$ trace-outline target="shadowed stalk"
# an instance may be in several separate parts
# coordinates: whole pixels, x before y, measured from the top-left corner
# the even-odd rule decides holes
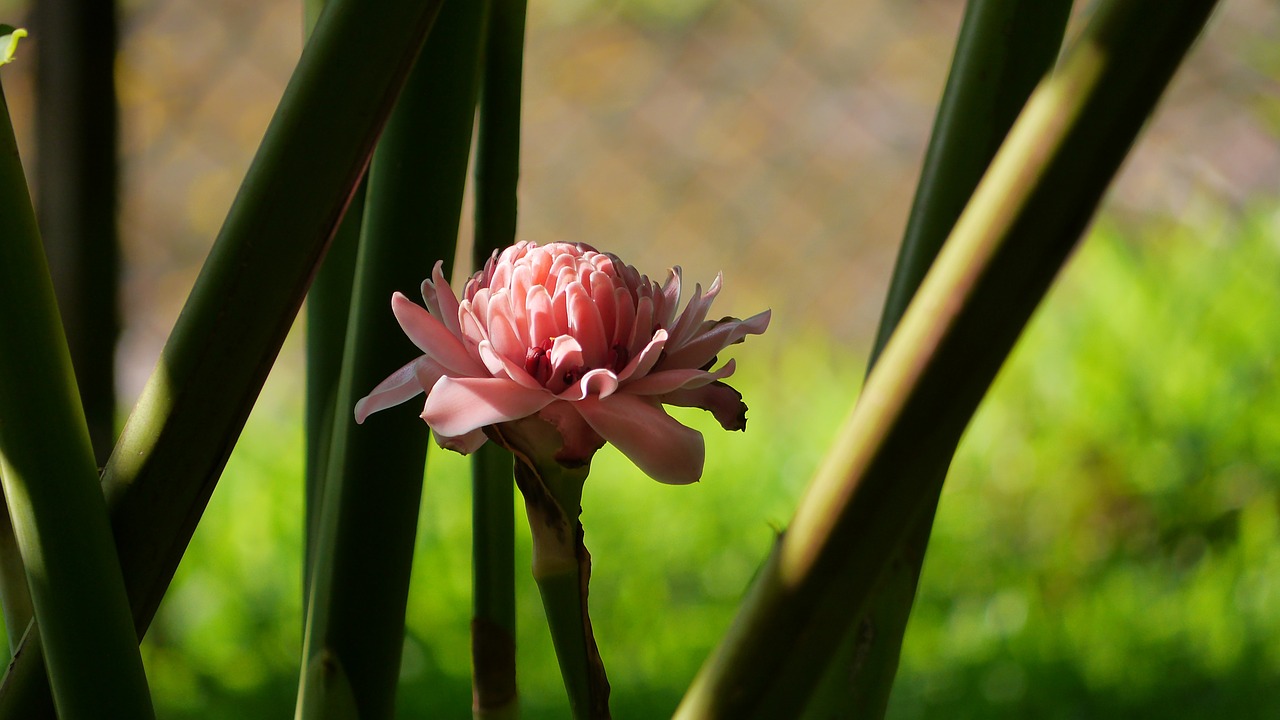
[[[224,225],[160,359],[104,471],[103,484],[137,634],[145,632],[296,313],[316,267],[367,164],[374,143],[435,16],[440,1],[390,1],[371,5],[357,0],[333,0],[306,48]],[[28,633],[0,689],[0,717],[34,717],[42,714],[36,670],[41,664],[40,633]]]
[[[473,716],[479,720],[505,720],[519,716],[519,706],[516,679],[516,615],[514,579],[515,568],[514,551],[513,460],[508,451],[494,443],[486,443],[472,456],[473,578],[473,607],[471,627],[471,643],[473,678]]]
[[[454,258],[475,112],[485,3],[447,3],[442,9],[378,145],[371,167],[352,298],[313,558],[298,703],[298,717],[359,717],[366,720],[393,717],[404,637],[404,622],[429,431],[416,416],[421,410],[408,403],[356,424],[352,413],[357,400],[375,387],[391,370],[418,354],[390,311],[393,292],[418,296],[421,282],[437,258]],[[335,707],[329,699],[350,693],[351,708]]]
[[[104,465],[116,437],[115,348],[119,330],[119,258],[118,235],[117,107],[114,76],[117,36],[115,1],[42,0],[32,5],[32,25],[40,42],[36,44],[36,127],[38,168],[35,186],[38,217],[97,464]]]
[[[15,651],[28,624],[34,616],[23,563],[8,511],[7,503],[2,494],[2,480],[0,480],[0,521],[0,608],[3,612],[5,628],[11,656]]]
[[[367,182],[362,180],[311,286],[306,303],[306,348],[305,449],[303,594],[304,604],[309,593],[325,473],[331,448],[339,380],[360,232],[364,210]]]
[[[96,465],[49,274],[3,91],[0,85],[0,225],[5,229],[0,248],[0,284],[5,310],[0,317],[0,401],[0,475],[43,644],[56,708],[63,718],[117,717],[146,718],[154,715],[105,504],[98,482]],[[0,26],[0,65],[11,55],[12,29]]]
[[[473,716],[490,720],[513,718],[518,715],[518,693],[516,681],[516,631],[514,567],[514,511],[512,492],[512,460],[507,450],[488,442],[473,457],[473,609],[472,626]],[[514,243],[516,234],[520,139],[520,116],[526,0],[492,0],[487,29],[477,149],[474,266],[480,268],[493,251]]]
[[[600,720],[611,717],[608,705],[610,689],[594,637],[588,611],[590,562],[580,521],[582,488],[589,471],[589,464],[571,468],[559,464],[553,457],[562,444],[559,432],[550,424],[534,416],[525,419],[485,428],[490,437],[515,455],[515,481],[524,498],[532,539],[532,573],[539,590],[573,718],[577,720]]]
[[[303,600],[304,608],[311,584],[311,572],[323,481],[333,429],[336,396],[346,332],[367,181],[362,179],[311,285],[306,302],[306,347],[305,432]],[[325,0],[304,0],[304,32],[309,37],[325,5]]]
[[[962,23],[948,81],[940,105],[868,369],[872,367],[1003,140],[1035,86],[1051,68],[1059,50],[1071,8],[1071,0],[970,0]],[[933,512],[929,509],[917,522],[911,537],[904,543],[872,596],[870,608],[852,627],[808,708],[808,718],[883,717],[899,661],[901,645],[932,526]],[[929,486],[940,488],[956,446],[945,443],[928,449],[936,464]]]
[[[1167,83],[1214,8],[1212,0],[1115,0],[1103,3],[1053,75],[1037,88],[977,189],[872,372],[857,405],[800,504],[792,524],[774,546],[723,643],[704,666],[676,714],[682,718],[770,718],[795,716],[818,681],[812,668],[825,666],[856,617],[866,610],[873,590],[936,496],[938,479],[930,447],[953,446],[1033,311],[1088,224],[1104,192]]]

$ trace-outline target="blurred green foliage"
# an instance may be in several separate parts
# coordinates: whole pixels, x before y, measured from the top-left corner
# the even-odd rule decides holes
[[[963,443],[946,486],[889,716],[893,717],[1257,717],[1280,706],[1280,326],[1280,210],[1272,208],[1240,217],[1208,213],[1135,229],[1104,223],[1085,244],[1005,369]],[[705,655],[725,630],[740,594],[792,507],[857,391],[863,354],[819,336],[781,347],[765,336],[735,350],[742,368],[734,382],[752,406],[747,434],[726,434],[698,410],[680,414],[708,437],[705,480],[692,487],[666,487],[648,480],[611,449],[601,451],[586,490],[583,520],[595,562],[591,598],[598,640],[611,677],[617,718],[669,716]],[[293,708],[300,640],[301,460],[300,380],[295,367],[281,365],[270,379],[143,648],[160,717],[189,718],[288,716]],[[433,448],[427,474],[402,673],[401,717],[469,718],[469,503],[466,459]],[[563,718],[567,709],[533,582],[519,572],[519,679],[527,718]],[[528,567],[528,536],[520,539],[518,567]]]

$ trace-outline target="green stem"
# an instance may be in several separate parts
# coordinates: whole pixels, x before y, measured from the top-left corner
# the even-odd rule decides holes
[[[1056,59],[1071,9],[1071,0],[971,0],[967,6],[947,83],[940,105],[869,365],[873,365],[1026,100]],[[809,705],[809,718],[884,716],[900,655],[901,645],[929,538],[937,496],[935,492],[913,532],[875,590],[869,610],[855,622]],[[936,463],[929,486],[940,488],[955,446],[943,443],[928,450]]]
[[[11,655],[16,652],[23,633],[34,616],[25,571],[5,498],[2,491],[2,481],[0,481],[0,607],[2,607],[7,638]]]
[[[310,591],[323,485],[333,432],[336,398],[354,278],[357,252],[366,196],[367,178],[362,178],[311,284],[306,303],[306,356],[304,512],[303,605]],[[304,30],[309,38],[326,4],[325,0],[304,0]]]
[[[514,512],[512,492],[512,454],[494,443],[486,443],[472,458],[473,496],[473,603],[472,626],[473,712],[475,718],[489,720],[517,717],[519,707],[516,680],[516,622],[514,569]]]
[[[305,672],[300,679],[299,712],[304,717],[349,717],[330,702],[334,687],[349,687],[354,709],[364,719],[392,718],[404,639],[404,624],[429,432],[418,418],[421,405],[406,404],[371,416],[362,426],[355,423],[352,410],[357,401],[400,364],[420,353],[402,331],[389,308],[393,292],[414,296],[436,259],[454,257],[475,111],[484,3],[445,3],[397,104],[370,167],[368,190],[331,441],[314,552],[304,650]],[[329,674],[326,668],[342,668],[342,674]]]
[[[154,715],[105,504],[98,482],[96,465],[46,262],[4,95],[0,85],[0,223],[6,235],[0,246],[0,281],[6,309],[0,315],[0,395],[0,475],[39,628],[57,710],[63,718],[117,717],[146,718]]]
[[[103,485],[138,636],[147,628],[239,433],[296,314],[313,273],[366,166],[375,141],[439,7],[440,1],[404,0],[371,4],[355,0],[334,0],[305,50],[192,294],[103,474]],[[38,675],[26,666],[43,664],[36,633],[29,632],[0,690],[0,706],[36,713],[38,687],[25,679]]]
[[[512,464],[509,452],[489,443],[473,456],[473,613],[472,626],[473,716],[490,720],[518,716],[515,652],[514,513],[511,490]],[[520,143],[520,113],[526,0],[492,0],[487,29],[477,151],[474,265],[479,268],[492,252],[515,242]]]
[[[553,426],[535,416],[488,428],[489,436],[515,455],[515,482],[524,497],[532,538],[532,572],[539,589],[573,717],[578,720],[602,720],[610,717],[608,703],[610,688],[594,637],[588,611],[588,590],[590,575],[590,556],[583,541],[583,529],[580,522],[582,489],[589,472],[589,465],[571,468],[557,463],[553,456],[563,442]]]
[[[814,666],[825,666],[855,618],[867,610],[870,595],[918,521],[926,515],[936,489],[935,460],[921,449],[958,438],[1019,334],[1091,218],[1105,190],[1178,65],[1216,5],[1212,0],[1114,0],[1104,3],[1056,71],[1034,92],[886,347],[844,429],[760,573],[727,637],[703,668],[676,714],[681,718],[771,718],[795,716],[815,686]]]
[[[115,386],[115,348],[120,326],[118,228],[117,107],[114,74],[117,39],[116,3],[69,0],[43,0],[32,5],[32,22],[40,41],[36,46],[36,117],[38,170],[36,188],[39,221],[97,463],[104,464],[115,440],[116,407]]]

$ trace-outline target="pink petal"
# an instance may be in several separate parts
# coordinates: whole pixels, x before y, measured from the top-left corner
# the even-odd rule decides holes
[[[592,395],[602,398],[607,397],[616,391],[619,386],[618,378],[612,371],[605,369],[595,369],[586,373],[575,383],[557,395],[558,400],[577,401]]]
[[[443,323],[420,306],[407,299],[403,294],[395,292],[392,299],[392,309],[399,324],[409,338],[427,355],[452,374],[468,376],[482,376],[486,374],[483,367],[469,355],[458,337],[450,333]]]
[[[526,309],[529,325],[529,347],[538,347],[544,342],[564,334],[567,328],[559,327],[556,321],[551,297],[546,288],[540,284],[530,288],[526,296]]]
[[[369,394],[357,402],[354,409],[355,421],[361,425],[370,414],[398,405],[420,394],[435,385],[443,373],[441,368],[425,356],[421,356],[396,371],[377,385]]]
[[[628,352],[634,356],[642,350],[655,337],[654,324],[654,303],[650,297],[642,297],[637,301],[634,324],[631,332],[631,336],[627,344]]]
[[[729,376],[734,372],[735,362],[731,359],[716,372],[709,372],[695,369],[673,369],[650,374],[627,384],[626,393],[640,395],[660,395],[682,389],[690,389],[703,386]]]
[[[772,312],[767,310],[745,320],[728,319],[717,322],[709,329],[698,334],[687,344],[680,347],[668,347],[666,356],[659,365],[663,368],[702,368],[708,363],[722,350],[729,345],[740,342],[749,334],[762,334],[767,328]]]
[[[654,334],[652,339],[639,354],[635,355],[618,375],[620,381],[625,382],[633,377],[638,378],[644,377],[652,368],[661,356],[668,338],[666,330],[659,329]]]
[[[449,377],[445,376],[429,392],[422,417],[433,430],[443,436],[461,436],[488,425],[526,417],[539,411],[555,398],[546,390],[525,388],[512,380],[504,378]]]
[[[494,349],[505,358],[522,363],[528,346],[519,338],[512,315],[512,304],[510,294],[505,290],[501,290],[490,297],[488,305],[487,328],[490,341]]]
[[[489,440],[482,429],[478,429],[459,436],[444,436],[432,431],[437,443],[440,447],[466,455],[472,453]]]
[[[488,341],[482,341],[477,347],[482,360],[494,377],[508,377],[526,388],[539,389],[544,387],[526,371],[523,366],[497,353]]]
[[[614,306],[616,310],[615,326],[610,339],[611,346],[618,345],[628,347],[631,335],[635,322],[635,305],[629,291],[624,287],[614,287]]]
[[[580,467],[590,461],[595,452],[604,444],[604,439],[589,426],[571,402],[555,401],[539,412],[539,417],[555,426],[564,443],[555,456],[556,461],[568,467]]]
[[[718,273],[715,279],[705,295],[702,294],[700,285],[696,285],[695,293],[689,304],[681,314],[671,332],[673,346],[679,347],[687,343],[700,329],[714,299],[720,291],[722,282],[722,274]]]
[[[591,427],[601,436],[616,447],[650,477],[660,482],[671,484],[686,484],[698,481],[703,468],[705,451],[701,434],[679,423],[659,407],[634,395],[617,393],[605,399],[589,397],[575,403],[575,407]]]
[[[594,368],[604,366],[608,350],[604,326],[601,316],[592,298],[580,282],[573,282],[567,288],[568,317],[570,332],[579,342],[583,348],[584,364]]]
[[[617,308],[615,304],[614,286],[610,277],[604,273],[598,271],[591,274],[591,283],[590,294],[601,321],[602,341],[607,351],[613,344],[613,337],[617,320]]]
[[[741,394],[728,385],[721,382],[715,382],[711,384],[689,389],[679,389],[660,397],[662,403],[685,407],[697,407],[711,412],[725,430],[745,430],[747,406],[743,403]]]
[[[579,370],[584,366],[584,359],[582,346],[574,337],[567,335],[556,337],[548,354],[552,367],[552,378],[561,378],[567,373]]]
[[[669,270],[668,278],[662,287],[660,296],[655,297],[655,319],[661,327],[668,329],[672,327],[679,302],[681,287],[681,276],[682,270],[680,266],[675,266]]]
[[[458,310],[459,302],[450,285],[444,277],[442,269],[443,262],[438,260],[433,269],[431,279],[422,281],[421,292],[428,308],[445,326],[454,335],[461,336],[458,320]]]

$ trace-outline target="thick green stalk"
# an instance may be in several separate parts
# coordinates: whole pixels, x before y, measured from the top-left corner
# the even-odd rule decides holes
[[[1071,9],[1071,0],[970,0],[962,23],[948,81],[940,105],[870,361],[870,370],[1029,95],[1056,60]],[[933,511],[924,514],[873,594],[870,609],[855,623],[810,704],[808,718],[879,717],[886,711],[904,634],[932,526]],[[927,451],[936,461],[931,486],[940,488],[956,445],[944,443]]]
[[[38,217],[97,463],[105,463],[116,437],[115,347],[119,329],[119,254],[118,231],[117,107],[114,76],[117,37],[116,4],[112,1],[43,0],[32,5],[32,22],[37,36],[36,101],[37,158],[36,197]]]
[[[308,608],[298,714],[307,717],[346,717],[328,702],[335,677],[324,671],[328,666],[344,669],[336,683],[348,685],[361,719],[392,718],[404,636],[404,621],[429,431],[417,417],[422,406],[410,403],[376,414],[357,426],[352,413],[355,403],[398,366],[420,354],[398,326],[389,306],[394,291],[414,296],[437,259],[453,259],[458,232],[476,102],[485,3],[447,3],[443,9],[388,123],[371,165],[365,211],[323,495]]]
[[[15,652],[26,627],[33,617],[29,590],[27,585],[25,568],[9,516],[7,501],[3,499],[2,484],[0,479],[0,500],[4,500],[3,508],[0,508],[0,602],[2,606],[11,656]],[[12,61],[19,40],[27,34],[25,29],[17,29],[7,25],[0,25],[0,66]],[[49,695],[46,686],[45,695]]]
[[[590,575],[590,556],[585,546],[583,529],[580,522],[582,490],[590,469],[588,464],[567,468],[553,458],[563,443],[558,431],[550,424],[535,416],[486,428],[491,438],[515,455],[515,482],[524,497],[532,537],[532,573],[539,590],[573,718],[577,720],[602,720],[610,717],[609,700],[610,689],[595,640],[588,612],[588,591]]]
[[[362,178],[308,291],[306,305],[306,352],[304,512],[303,604],[309,594],[323,480],[330,447],[337,390],[346,333],[367,182]],[[304,5],[304,29],[309,39],[325,5],[325,0],[305,0]]]
[[[514,509],[512,501],[512,461],[508,452],[490,442],[473,456],[473,607],[472,630],[473,712],[476,719],[495,720],[517,717],[518,711],[515,656]],[[493,0],[487,27],[477,153],[474,264],[479,268],[493,251],[515,242],[520,144],[520,114],[526,1],[522,0]]]
[[[324,479],[331,448],[341,365],[351,299],[359,238],[364,212],[367,183],[362,179],[308,292],[306,307],[306,358],[304,520],[303,600],[309,596]]]
[[[802,501],[790,528],[781,536],[754,583],[729,634],[700,673],[678,711],[680,718],[770,718],[795,716],[815,686],[814,666],[825,666],[854,619],[867,609],[871,593],[936,494],[935,460],[920,450],[957,439],[1031,314],[1088,223],[1108,185],[1177,66],[1204,25],[1215,3],[1210,0],[1121,0],[1103,3],[1058,70],[1037,89],[1002,147],[886,347],[844,429]]]
[[[512,485],[513,465],[511,453],[494,443],[487,443],[472,457],[473,577],[472,625],[473,715],[478,720],[502,720],[518,717],[519,707],[516,679],[516,624],[514,543],[515,539]]]
[[[0,608],[2,608],[9,649],[11,655],[15,652],[22,636],[34,616],[24,567],[5,499],[2,492],[2,480],[0,480]]]
[[[44,647],[55,705],[62,718],[120,717],[141,718],[154,716],[120,568],[97,475],[97,469],[48,270],[3,91],[0,86],[0,225],[5,231],[0,247],[0,283],[5,311],[0,313],[0,416],[0,474]]]
[[[299,307],[315,269],[366,166],[376,138],[440,6],[439,0],[409,0],[371,4],[355,0],[334,0],[308,43],[208,260],[104,472],[103,483],[137,632],[140,636],[149,623]],[[35,687],[22,679],[36,674],[14,666],[42,662],[36,634],[29,633],[0,692],[0,707],[18,708],[25,718],[35,713]]]

